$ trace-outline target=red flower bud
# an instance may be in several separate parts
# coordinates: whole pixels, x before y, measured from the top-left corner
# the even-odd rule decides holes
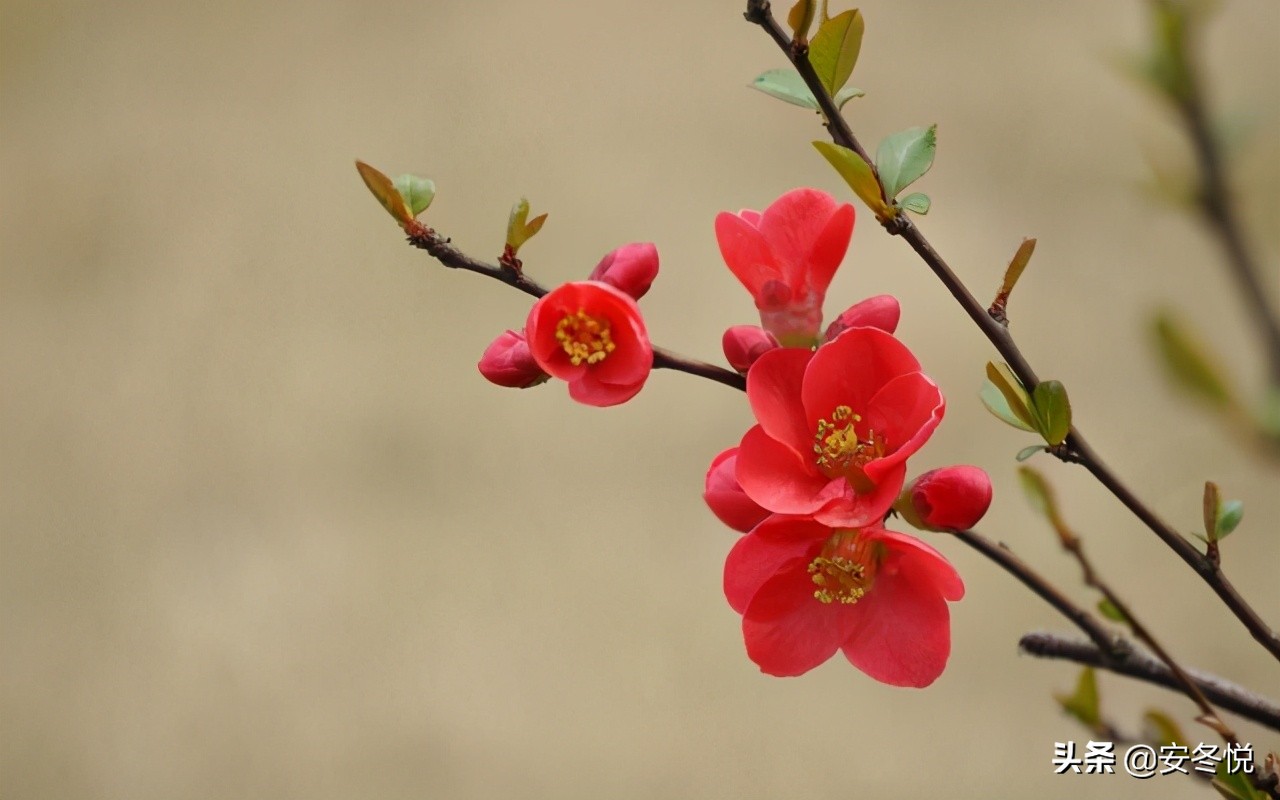
[[[509,330],[498,337],[486,348],[478,365],[479,370],[485,378],[496,385],[513,388],[526,388],[545,382],[550,377],[538,366],[531,353],[524,332],[517,333]]]
[[[901,309],[898,301],[893,295],[878,295],[864,300],[852,306],[837,317],[828,328],[824,336],[824,342],[830,341],[847,329],[855,327],[868,327],[877,328],[891,334],[895,332],[900,319]]]
[[[659,261],[656,246],[651,243],[633,243],[618,248],[605,255],[589,276],[589,280],[605,282],[638,300],[648,291],[659,270]]]
[[[764,353],[779,346],[778,341],[769,333],[758,326],[740,325],[727,328],[722,339],[722,345],[725,356],[729,364],[740,373],[746,374],[755,360]]]
[[[746,533],[771,514],[746,496],[736,478],[737,446],[721,452],[712,462],[706,476],[705,483],[704,499],[711,511],[725,524],[734,530]]]
[[[932,470],[921,475],[911,482],[902,493],[895,507],[909,523],[918,528],[933,531],[966,530],[977,524],[989,508],[992,497],[992,485],[986,472],[977,466],[961,465]]]

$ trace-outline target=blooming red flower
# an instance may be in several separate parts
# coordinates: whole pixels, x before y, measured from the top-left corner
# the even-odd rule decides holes
[[[602,281],[611,285],[638,300],[648,291],[659,270],[659,260],[656,246],[651,243],[632,243],[618,248],[605,255],[589,276],[588,280]]]
[[[892,685],[922,687],[932,683],[944,670],[950,651],[949,602],[961,599],[965,586],[951,564],[931,547],[913,537],[874,526],[857,529],[830,528],[810,518],[775,515],[738,540],[725,562],[724,590],[731,607],[743,615],[742,626],[748,655],[765,673],[781,676],[797,676],[825,662],[839,649],[854,666],[876,680]]]
[[[640,311],[632,297],[609,285],[593,281],[566,283],[539,299],[530,311],[525,328],[532,356],[543,371],[569,383],[569,394],[575,400],[588,405],[609,406],[625,402],[640,391],[652,368],[653,352]]]
[[[782,195],[763,212],[744,210],[735,215],[724,211],[715,219],[715,231],[722,255],[729,268],[753,296],[764,327],[786,346],[810,346],[816,342],[822,321],[822,306],[827,288],[848,247],[854,223],[853,205],[839,203],[829,195],[815,189],[799,188]]]
[[[895,506],[908,522],[918,528],[935,531],[966,530],[975,526],[989,508],[992,497],[992,485],[986,471],[971,465],[959,465],[932,470],[917,477],[904,490]]]
[[[758,423],[744,435],[738,454],[736,476],[747,496],[774,513],[811,515],[828,526],[858,527],[879,522],[895,501],[904,481],[907,457],[920,448],[943,417],[944,402],[938,387],[920,371],[920,365],[908,349],[892,335],[871,327],[851,328],[813,353],[803,349],[779,348],[761,355],[747,376],[747,396]]]
[[[724,524],[739,532],[747,532],[764,519],[770,516],[770,512],[762,508],[744,493],[735,476],[738,447],[733,447],[721,452],[712,462],[705,479],[704,499],[711,510]]]
[[[545,382],[549,376],[538,366],[530,351],[524,331],[518,332],[508,330],[495,339],[485,350],[477,366],[485,378],[496,385],[513,388],[526,388]]]

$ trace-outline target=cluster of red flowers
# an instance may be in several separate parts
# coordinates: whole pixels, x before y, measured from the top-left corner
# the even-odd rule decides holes
[[[882,683],[926,687],[943,671],[950,652],[949,602],[963,597],[963,582],[942,555],[919,539],[883,527],[894,508],[912,525],[928,530],[959,530],[973,526],[990,505],[991,485],[984,471],[970,465],[931,470],[906,485],[907,459],[921,448],[942,419],[945,404],[938,386],[923,373],[917,358],[894,336],[901,309],[893,296],[876,296],[852,306],[823,331],[823,303],[828,286],[847,250],[854,226],[854,209],[815,189],[797,189],[782,196],[767,209],[719,215],[714,226],[724,261],[755,299],[762,326],[733,326],[724,333],[723,348],[728,363],[746,376],[747,398],[757,422],[735,446],[715,457],[706,476],[704,500],[721,521],[742,534],[724,564],[724,591],[731,606],[740,614],[748,656],[766,673],[786,676],[804,674],[840,651],[859,669]],[[651,244],[632,244],[608,254],[584,282],[566,283],[534,304],[522,333],[506,332],[487,349],[479,365],[487,379],[504,386],[531,386],[553,376],[567,381],[572,398],[599,407],[625,402],[641,389],[652,366],[652,351],[636,301],[647,291],[658,270],[657,251]]]

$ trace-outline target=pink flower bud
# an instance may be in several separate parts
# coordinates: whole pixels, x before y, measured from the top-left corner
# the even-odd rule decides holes
[[[624,292],[637,300],[647,292],[659,272],[659,260],[656,246],[651,243],[633,243],[618,248],[605,255],[589,276],[589,280],[605,282]]]
[[[918,528],[935,531],[966,530],[976,525],[989,508],[992,497],[992,486],[988,475],[979,466],[961,465],[932,470],[919,476],[904,489],[895,507],[909,523]]]
[[[746,374],[755,360],[764,353],[779,346],[778,341],[769,333],[760,327],[748,325],[741,325],[728,328],[722,337],[722,345],[725,356],[729,364],[740,373]]]
[[[824,337],[824,341],[830,341],[849,328],[858,327],[868,327],[877,328],[888,333],[894,333],[899,322],[901,310],[898,300],[893,295],[879,295],[861,301],[840,314],[829,326]]]
[[[542,383],[550,377],[534,361],[523,330],[519,333],[509,330],[496,338],[486,349],[478,365],[479,370],[485,378],[496,385],[513,388],[526,388]]]
[[[746,533],[771,514],[749,498],[743,491],[735,475],[738,448],[733,447],[717,455],[707,472],[703,497],[711,511],[725,524],[734,530]]]

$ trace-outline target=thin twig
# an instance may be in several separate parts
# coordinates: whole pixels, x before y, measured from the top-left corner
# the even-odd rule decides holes
[[[1280,636],[1268,626],[1236,590],[1224,574],[1173,528],[1148,507],[1111,471],[1074,426],[1064,444],[1050,449],[1055,456],[1065,461],[1080,463],[1207,583],[1256,640],[1276,659],[1280,661]],[[979,303],[947,263],[906,215],[900,214],[884,222],[887,231],[904,239],[934,273],[996,349],[1026,388],[1032,391],[1040,380],[1008,330]],[[769,0],[748,0],[746,18],[766,31],[797,70],[817,100],[826,118],[826,126],[834,142],[857,152],[874,168],[874,164],[846,123],[806,57],[798,57],[771,11]]]
[[[1135,649],[1121,657],[1110,656],[1094,644],[1045,632],[1025,634],[1018,643],[1022,651],[1037,657],[1066,660],[1087,666],[1091,666],[1181,692],[1183,688],[1169,668],[1148,654]],[[1183,671],[1196,685],[1208,700],[1223,709],[1273,730],[1280,731],[1280,704],[1225,679],[1199,670],[1187,668]]]
[[[406,227],[408,243],[426,252],[446,267],[473,272],[497,280],[536,298],[546,295],[549,290],[520,270],[481,261],[465,254],[452,245],[448,239],[415,220]],[[745,378],[736,372],[655,346],[653,350],[653,368],[658,369],[670,369],[709,379],[739,390],[745,390]]]

